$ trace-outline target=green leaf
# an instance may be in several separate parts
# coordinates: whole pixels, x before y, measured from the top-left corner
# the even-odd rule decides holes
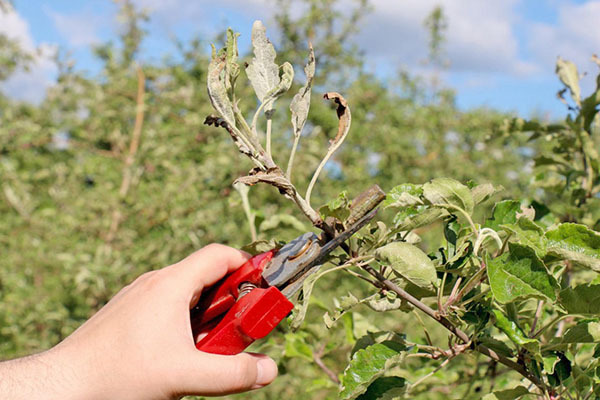
[[[578,265],[600,272],[600,234],[582,225],[571,223],[560,224],[558,228],[548,231],[546,235],[548,251],[548,255],[563,260],[569,260]]]
[[[554,301],[556,298],[555,290],[559,287],[556,281],[548,272],[544,264],[530,247],[524,246],[519,244],[511,243],[509,246],[510,252],[506,253],[499,257],[493,259],[488,262],[488,275],[492,293],[495,299],[504,304],[520,299],[534,298],[543,299]]]
[[[568,329],[561,338],[560,343],[568,344],[569,343],[600,343],[600,322],[594,321],[583,321]]]
[[[252,29],[251,37],[254,55],[246,70],[247,75],[257,96],[262,103],[267,103],[264,108],[265,112],[271,110],[273,105],[269,103],[268,95],[280,84],[279,67],[275,62],[276,54],[274,47],[266,36],[266,29],[261,21],[254,21]]]
[[[259,240],[244,246],[240,249],[254,255],[260,254],[274,249],[282,247],[286,243],[275,239],[270,240]]]
[[[512,224],[516,223],[517,219],[517,215],[521,210],[521,206],[520,202],[512,200],[505,200],[497,203],[495,205],[492,212],[492,217],[485,222],[484,226],[498,231],[501,225],[505,225]]]
[[[466,186],[455,180],[448,178],[437,178],[423,185],[423,195],[432,205],[441,206],[452,206],[460,208],[468,214],[472,214],[474,206],[474,200],[470,189]]]
[[[514,400],[527,395],[534,395],[534,393],[530,393],[526,387],[522,386],[517,386],[516,388],[498,391],[485,395],[481,400]]]
[[[307,64],[304,69],[307,80],[304,86],[302,86],[297,94],[293,98],[290,104],[291,120],[295,137],[300,137],[302,131],[308,116],[309,111],[312,85],[315,73],[315,60],[314,51],[311,45],[309,43],[309,59]]]
[[[489,336],[484,336],[477,339],[477,343],[480,343],[494,351],[499,354],[503,355],[507,357],[514,357],[513,350],[509,347],[502,341],[501,341]]]
[[[540,342],[536,339],[528,338],[515,321],[511,320],[507,317],[499,310],[492,310],[496,320],[495,325],[498,328],[507,335],[510,340],[517,345],[524,348],[534,355],[540,355]]]
[[[559,295],[559,302],[569,314],[596,315],[600,314],[600,284],[594,285],[582,285],[562,290]]]
[[[416,246],[403,242],[393,242],[379,248],[375,252],[376,258],[381,262],[392,267],[395,273],[419,287],[427,289],[432,289],[435,285],[437,281],[437,276],[434,264],[425,253]]]
[[[366,392],[357,397],[357,400],[382,400],[390,397],[388,396],[398,396],[404,392],[404,387],[406,382],[404,378],[393,376],[387,377],[380,377],[370,384]]]
[[[370,384],[383,375],[388,370],[399,363],[404,359],[406,347],[396,342],[387,341],[382,343],[377,343],[356,352],[353,356],[341,379],[340,398],[346,400],[355,398],[366,391]]]
[[[314,362],[312,349],[308,345],[305,341],[305,334],[297,333],[286,333],[285,336],[285,345],[284,356],[292,358],[301,358],[311,362]]]
[[[410,206],[423,205],[423,202],[420,197],[423,193],[422,185],[408,184],[403,184],[394,187],[386,194],[386,198],[383,203],[384,208],[393,207],[398,207],[402,208]]]
[[[415,211],[410,213],[404,212],[398,213],[394,219],[394,222],[396,226],[396,231],[408,231],[431,224],[449,215],[449,214],[445,209],[435,208],[425,208],[427,209]]]
[[[299,231],[305,232],[309,230],[306,225],[294,216],[290,214],[276,214],[266,219],[261,223],[259,227],[259,231],[263,232],[281,227],[282,225],[291,227]]]
[[[581,90],[579,84],[579,76],[576,65],[570,61],[564,60],[560,57],[558,57],[556,65],[556,72],[558,76],[561,81],[569,90],[572,98],[576,105],[581,106]]]
[[[378,293],[373,295],[366,299],[365,304],[370,308],[375,311],[380,312],[395,310],[400,308],[404,305],[402,300],[393,292],[389,292],[385,295]]]
[[[343,222],[350,214],[350,210],[351,200],[348,198],[346,190],[338,194],[337,198],[333,199],[323,206],[319,208],[319,212],[323,219],[329,217],[333,217]]]
[[[547,241],[544,235],[544,229],[531,220],[524,217],[520,217],[515,224],[503,225],[500,227],[513,234],[520,244],[528,246],[535,250],[537,256],[542,258],[546,255],[547,247]]]
[[[476,186],[471,189],[471,193],[473,198],[474,204],[478,204],[483,202],[499,192],[505,189],[501,186],[495,186],[489,183],[481,184]]]

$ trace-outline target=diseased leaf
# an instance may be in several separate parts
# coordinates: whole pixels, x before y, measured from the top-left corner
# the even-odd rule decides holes
[[[554,301],[556,298],[555,290],[559,287],[556,281],[548,272],[545,266],[532,248],[520,244],[513,243],[509,244],[510,251],[489,261],[487,267],[489,280],[493,296],[501,303],[505,304],[518,299],[536,298],[541,299],[548,299]]]
[[[233,106],[227,93],[226,84],[226,76],[224,71],[226,64],[226,54],[222,52],[218,53],[220,54],[214,55],[208,67],[207,80],[207,87],[209,96],[211,103],[214,108],[228,125],[233,128],[235,127],[235,120]]]
[[[294,75],[294,71],[293,67],[288,61],[281,65],[282,73],[281,78],[278,84],[270,91],[266,94],[264,99],[266,103],[271,105],[271,110],[274,100],[289,90],[292,84]],[[268,112],[269,110],[264,109]]]
[[[437,277],[435,267],[433,263],[425,253],[417,247],[405,242],[393,242],[379,248],[375,252],[376,258],[381,262],[392,267],[395,273],[412,283],[421,288],[429,289],[433,289],[437,281]]]
[[[492,212],[492,217],[485,222],[484,226],[498,231],[501,225],[507,225],[516,223],[517,219],[517,214],[521,211],[521,207],[520,202],[512,200],[506,200],[496,203]]]
[[[359,396],[356,400],[382,400],[395,398],[405,392],[404,386],[406,382],[404,378],[393,376],[387,377],[380,377],[370,384],[366,392]]]
[[[456,180],[448,178],[437,178],[423,185],[423,195],[432,205],[441,206],[454,206],[459,208],[470,214],[473,212],[474,204],[473,196],[469,188]]]
[[[582,225],[571,223],[560,224],[558,228],[548,231],[546,235],[548,251],[548,256],[564,260],[569,260],[578,265],[600,272],[600,234]]]
[[[280,83],[279,68],[275,62],[276,54],[274,47],[266,36],[266,29],[261,21],[254,21],[251,35],[254,57],[246,69],[247,76],[250,81],[255,92],[261,103],[266,103],[263,110],[268,111],[272,109],[272,104],[267,99],[267,95],[273,91]]]
[[[528,395],[535,395],[535,393],[530,393],[526,387],[522,386],[517,386],[517,387],[510,389],[493,392],[483,396],[482,400],[515,400]]]
[[[559,295],[559,302],[569,314],[596,315],[600,315],[600,284],[596,284],[594,285],[580,285],[573,288],[568,288],[561,291]]]
[[[294,134],[297,138],[300,136],[306,121],[309,112],[312,84],[315,73],[315,59],[313,47],[309,43],[309,59],[307,64],[304,69],[307,80],[304,86],[301,87],[298,93],[294,96],[290,105],[291,114],[292,114],[291,120]]]
[[[341,379],[340,398],[345,400],[354,399],[358,396],[366,391],[370,384],[383,375],[388,370],[399,363],[404,359],[406,347],[396,342],[387,341],[382,343],[377,343],[356,352],[353,356]]]
[[[558,57],[556,65],[556,72],[558,76],[561,81],[569,90],[572,98],[576,105],[579,106],[581,105],[581,92],[579,82],[579,76],[576,65],[572,62],[567,60],[564,60],[560,57]]]
[[[560,340],[560,343],[568,344],[569,343],[600,343],[600,322],[594,321],[583,321],[568,329],[564,334]]]
[[[295,192],[295,188],[283,174],[281,170],[277,167],[264,171],[256,168],[250,171],[249,175],[237,179],[234,183],[240,182],[246,185],[252,186],[260,182],[267,183],[278,188],[282,193],[292,197]]]

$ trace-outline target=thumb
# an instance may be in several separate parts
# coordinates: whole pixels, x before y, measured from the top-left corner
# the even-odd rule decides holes
[[[178,376],[176,380],[177,392],[184,395],[222,395],[247,391],[260,388],[269,384],[274,380],[278,372],[276,362],[264,354],[248,353],[241,353],[233,356],[205,353],[194,349],[195,353],[185,365],[178,364],[182,368],[177,371]]]

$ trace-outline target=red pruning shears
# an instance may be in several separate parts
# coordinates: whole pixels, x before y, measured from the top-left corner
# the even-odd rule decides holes
[[[241,352],[257,339],[265,337],[290,313],[294,306],[290,300],[301,287],[305,279],[318,270],[325,257],[359,230],[373,218],[378,210],[373,210],[334,238],[328,241],[324,235],[320,237],[313,233],[305,233],[282,247],[254,256],[233,273],[227,276],[208,290],[191,311],[192,329],[195,337],[205,335],[196,345],[199,350],[212,353],[230,355],[237,354]]]

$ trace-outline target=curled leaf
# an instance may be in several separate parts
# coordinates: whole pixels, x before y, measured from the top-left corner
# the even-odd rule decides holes
[[[300,136],[308,116],[310,105],[310,101],[312,85],[315,73],[315,59],[313,47],[309,43],[309,59],[307,64],[304,69],[307,80],[305,85],[301,87],[298,93],[294,96],[290,105],[290,109],[292,116],[291,120],[294,134],[297,138]]]
[[[336,110],[339,121],[338,131],[334,139],[330,141],[330,149],[339,147],[344,140],[348,133],[351,123],[351,113],[347,102],[342,95],[336,92],[329,92],[324,94],[324,99],[332,100],[338,105]]]
[[[260,182],[266,183],[276,187],[282,194],[293,195],[295,192],[295,188],[285,176],[281,170],[277,167],[264,171],[256,168],[250,171],[249,175],[237,179],[236,182],[240,182],[250,186],[252,186]]]
[[[569,89],[571,96],[573,100],[577,106],[581,106],[581,91],[579,83],[579,76],[576,65],[570,61],[564,60],[559,56],[556,63],[556,72],[559,78],[564,85]]]
[[[209,98],[213,107],[231,128],[235,128],[235,120],[232,103],[228,96],[226,86],[226,80],[227,80],[225,72],[226,62],[226,53],[221,52],[218,54],[213,54],[213,58],[209,64],[207,78],[207,86]]]
[[[286,176],[290,179],[296,151],[303,128],[307,119],[310,107],[310,103],[312,84],[315,72],[315,60],[314,51],[311,44],[309,42],[309,60],[304,69],[305,74],[307,79],[306,83],[293,98],[290,107],[291,115],[291,120],[293,128],[294,140],[287,167]]]

